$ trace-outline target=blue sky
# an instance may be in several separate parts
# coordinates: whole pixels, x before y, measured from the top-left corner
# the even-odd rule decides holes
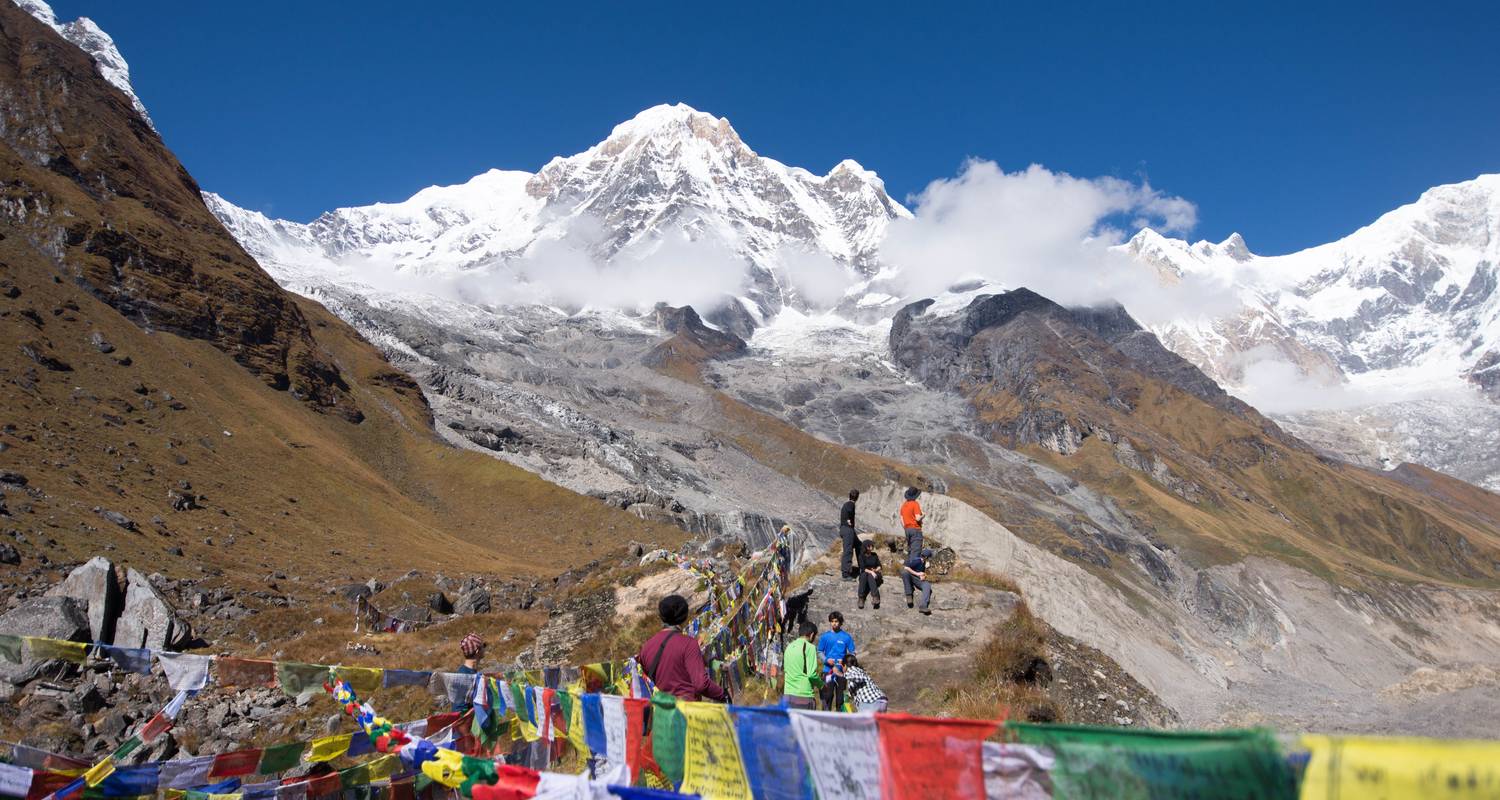
[[[552,157],[585,149],[645,106],[680,101],[727,118],[757,152],[822,173],[846,156],[880,173],[898,200],[957,170],[968,157],[989,158],[1010,171],[1035,163],[1083,177],[1147,178],[1154,187],[1197,203],[1200,223],[1189,237],[1219,240],[1238,229],[1257,253],[1281,253],[1338,238],[1433,186],[1500,170],[1500,11],[1494,4],[982,3],[631,4],[315,2],[202,3],[195,0],[56,0],[59,19],[88,15],[113,35],[131,66],[135,85],[167,142],[203,186],[247,207],[304,222],[329,208],[403,199],[424,186],[460,182],[491,167],[534,171]]]

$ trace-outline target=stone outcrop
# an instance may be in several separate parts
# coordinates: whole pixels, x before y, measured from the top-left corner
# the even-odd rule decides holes
[[[115,567],[107,558],[96,556],[74,570],[60,583],[48,590],[47,596],[74,598],[86,608],[89,633],[93,641],[112,643],[117,619],[122,609],[124,597]]]
[[[0,617],[0,633],[75,641],[87,641],[89,637],[89,621],[83,604],[71,597],[42,597],[26,600]],[[19,666],[0,658],[0,679],[15,685],[21,685],[37,677],[58,662],[27,658]]]
[[[191,640],[192,634],[189,625],[180,618],[172,607],[146,576],[133,569],[128,569],[123,609],[116,626],[114,644],[123,647],[144,647],[154,649],[177,649]]]

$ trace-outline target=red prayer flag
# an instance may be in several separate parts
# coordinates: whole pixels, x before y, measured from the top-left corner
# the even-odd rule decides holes
[[[626,720],[626,758],[633,783],[638,780],[646,759],[651,759],[651,748],[649,740],[643,736],[645,724],[645,712],[651,701],[646,698],[623,698]]]
[[[960,800],[985,795],[982,755],[983,741],[998,730],[999,722],[991,720],[939,719],[917,717],[906,714],[876,714],[881,753],[882,800],[942,800],[949,798]]]
[[[390,784],[390,796],[391,800],[415,800],[415,794],[413,780],[409,778],[404,780],[394,781]]]
[[[309,779],[306,796],[310,798],[316,798],[342,792],[342,780],[339,772],[329,772]]]
[[[216,755],[209,771],[209,778],[228,778],[252,774],[257,771],[262,755],[262,749],[257,749],[237,751]]]
[[[539,778],[539,772],[527,768],[511,765],[497,765],[497,782],[492,785],[475,784],[472,788],[472,800],[528,800],[536,794]]]
[[[456,723],[462,715],[460,712],[444,712],[427,717],[427,721],[426,736],[430,737],[435,735],[442,730]]]
[[[33,774],[27,797],[27,800],[40,800],[67,786],[78,779],[74,776],[70,776],[60,773],[36,770]]]
[[[144,744],[150,744],[159,736],[172,727],[174,720],[159,711],[143,726],[138,735]]]

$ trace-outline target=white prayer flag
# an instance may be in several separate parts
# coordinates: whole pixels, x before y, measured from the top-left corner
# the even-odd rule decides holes
[[[878,800],[881,796],[881,779],[879,738],[874,715],[869,713],[852,714],[848,713],[789,710],[789,717],[799,745],[803,752],[820,800]]]
[[[160,788],[189,789],[209,784],[209,776],[214,760],[214,756],[205,756],[166,762],[160,765],[159,784]]]
[[[203,689],[207,685],[210,664],[212,660],[211,656],[164,652],[157,652],[157,656],[166,675],[170,688],[179,691],[195,691]]]
[[[33,777],[33,771],[29,768],[0,763],[0,795],[24,798],[28,795]]]

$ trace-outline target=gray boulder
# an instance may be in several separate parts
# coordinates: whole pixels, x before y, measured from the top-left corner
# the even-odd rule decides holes
[[[454,605],[454,612],[464,615],[490,613],[492,606],[492,599],[490,593],[482,588],[473,588],[462,593]]]
[[[83,604],[71,597],[41,597],[26,600],[0,617],[0,633],[75,641],[89,641],[89,622]],[[16,685],[27,683],[59,662],[26,658],[19,666],[0,658],[0,679]]]
[[[18,550],[12,545],[8,543],[0,543],[0,564],[13,565],[18,565],[21,560],[21,556]],[[3,496],[0,496],[0,511],[3,511],[4,507]]]
[[[129,568],[122,612],[115,628],[114,644],[123,647],[161,649],[178,649],[191,639],[191,628],[175,612],[173,608],[143,574]]]
[[[116,619],[120,616],[123,600],[123,595],[114,565],[107,558],[96,556],[74,570],[62,581],[47,591],[46,596],[70,597],[79,601],[86,608],[90,635],[94,641],[112,643]]]

